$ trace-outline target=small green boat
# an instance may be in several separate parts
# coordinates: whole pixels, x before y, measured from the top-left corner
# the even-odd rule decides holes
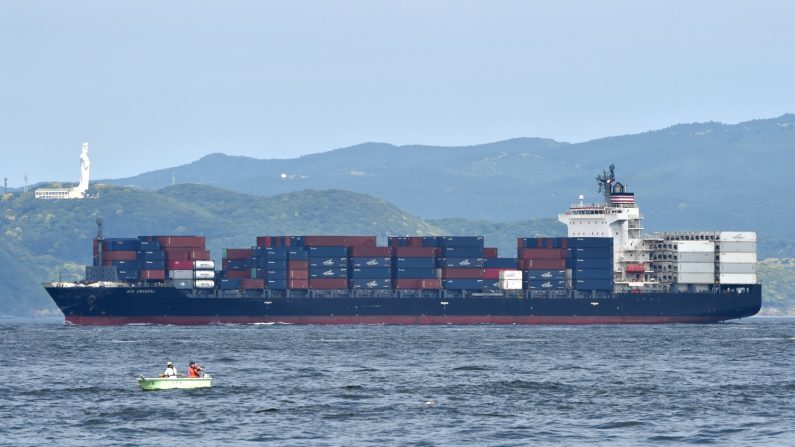
[[[145,391],[154,390],[181,389],[208,388],[212,386],[212,377],[207,375],[197,378],[180,377],[160,378],[148,378],[141,376],[137,379],[138,385]]]

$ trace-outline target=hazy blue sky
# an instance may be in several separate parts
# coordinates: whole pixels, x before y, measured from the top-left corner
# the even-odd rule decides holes
[[[781,1],[360,1],[0,1],[0,135],[2,139],[2,173],[14,187],[21,185],[23,172],[33,181],[78,179],[80,143],[91,142],[92,178],[119,177],[192,161],[210,152],[221,152],[265,158],[294,156],[370,141],[456,145],[473,144],[523,136],[542,136],[571,142],[666,127],[674,123],[713,120],[731,123],[795,112],[795,2]]]

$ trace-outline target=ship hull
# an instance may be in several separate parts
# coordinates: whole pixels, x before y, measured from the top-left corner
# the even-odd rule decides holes
[[[134,288],[69,288],[47,287],[47,291],[64,314],[66,322],[79,325],[169,324],[182,325],[281,323],[304,324],[389,324],[412,325],[455,324],[631,324],[712,323],[756,315],[761,306],[761,286],[756,285],[744,293],[663,293],[617,294],[594,298],[479,297],[379,297],[339,296],[332,298],[196,297],[168,287]]]

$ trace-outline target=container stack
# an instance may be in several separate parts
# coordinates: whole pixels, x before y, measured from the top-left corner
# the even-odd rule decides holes
[[[292,249],[283,244],[275,244],[277,245],[259,246],[251,250],[254,256],[253,261],[253,269],[251,277],[261,280],[263,288],[282,290],[287,289],[289,284],[288,278],[289,254]],[[258,241],[262,238],[257,238]]]
[[[499,285],[494,282],[490,284],[484,280],[484,241],[482,237],[462,236],[440,236],[435,239],[436,252],[439,256],[435,264],[438,269],[437,276],[442,279],[443,288],[449,290],[486,290]],[[434,242],[425,239],[424,245],[429,245]]]
[[[571,268],[572,287],[576,290],[613,290],[613,238],[590,237],[590,238],[569,238],[567,253],[567,267]]]
[[[287,264],[286,289],[297,289],[301,290],[309,288],[309,253],[303,246],[294,246],[287,251]]]
[[[697,285],[707,285],[715,283],[715,242],[708,240],[681,240],[676,242],[676,266],[677,276],[676,283],[686,285],[692,284]]]
[[[523,276],[523,287],[528,290],[561,290],[567,288],[566,277],[566,267],[569,243],[569,238],[518,238],[518,264]]]
[[[141,236],[141,250],[152,251],[161,250],[165,267],[164,276],[170,279],[172,283],[184,283],[184,288],[196,287],[201,288],[211,288],[215,287],[214,276],[214,263],[210,261],[211,257],[205,246],[205,238],[200,236]],[[202,261],[201,265],[206,267],[196,269],[196,261]],[[175,278],[175,271],[180,271]],[[202,271],[197,277],[197,271]],[[208,271],[206,265],[210,265]]]
[[[309,289],[348,289],[348,247],[343,245],[309,245],[311,241],[307,240],[307,244],[309,272]],[[319,242],[324,237],[320,236],[315,236]]]
[[[739,285],[757,284],[757,236],[755,232],[721,232],[719,236],[718,269],[719,273],[718,278],[720,284]]]
[[[420,290],[441,288],[441,280],[437,278],[436,265],[436,237],[389,237],[388,243],[393,252],[392,265],[392,286],[396,289],[415,289]],[[432,245],[425,245],[427,239],[427,243]]]
[[[113,266],[117,268],[117,276],[120,281],[131,282],[138,282],[141,268],[138,260],[139,242],[137,238],[109,238],[104,240],[102,245],[103,255],[102,265],[106,267]],[[98,267],[99,263],[98,255],[99,251],[98,242],[95,238],[93,242],[94,265]]]
[[[355,290],[364,289],[392,289],[392,249],[388,247],[369,246],[353,246],[350,248],[349,277],[349,284],[350,288]]]

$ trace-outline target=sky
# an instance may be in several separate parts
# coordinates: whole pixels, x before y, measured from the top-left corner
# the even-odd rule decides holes
[[[521,137],[543,137],[572,142],[663,128],[677,123],[712,121],[732,123],[795,112],[795,59],[793,55],[795,2],[758,0],[754,1],[592,1],[345,0],[325,1],[69,1],[1,0],[0,5],[0,175],[12,186],[21,186],[26,173],[30,182],[78,180],[81,143],[91,143],[92,179],[122,177],[190,162],[214,151],[263,158],[288,158],[371,141],[399,144],[468,145]]]

